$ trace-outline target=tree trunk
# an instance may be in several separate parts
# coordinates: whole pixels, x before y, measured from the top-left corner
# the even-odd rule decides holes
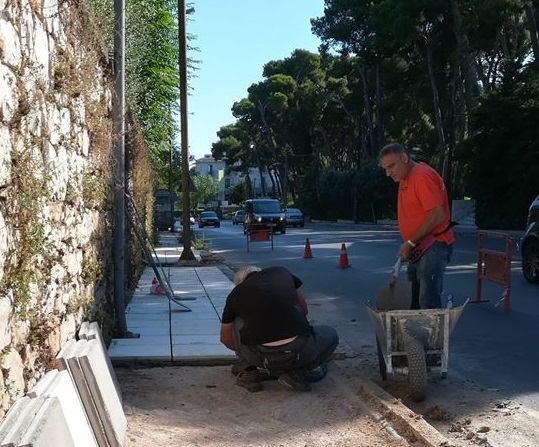
[[[466,120],[466,131],[468,127],[471,113],[476,109],[479,103],[478,94],[477,74],[475,71],[473,55],[471,53],[468,37],[462,28],[462,24],[459,7],[458,0],[450,0],[453,17],[454,32],[457,43],[460,64],[464,76],[466,108],[467,109]]]
[[[527,19],[530,33],[530,39],[534,55],[534,59],[536,62],[539,61],[539,45],[538,22],[538,8],[535,1],[531,4],[526,6],[525,9]]]
[[[263,196],[265,196],[267,195],[266,191],[266,187],[265,180],[264,171],[263,167],[259,164],[258,168],[260,177],[261,187],[261,191]]]
[[[376,121],[377,139],[377,143],[376,154],[384,146],[385,142],[384,134],[383,115],[382,87],[380,71],[380,62],[377,58],[375,67],[376,71],[376,85],[375,89],[376,93]]]
[[[363,85],[363,92],[364,102],[365,114],[367,121],[368,130],[370,146],[368,156],[368,158],[373,159],[375,158],[375,149],[376,145],[375,140],[375,135],[372,117],[372,112],[370,102],[369,90],[366,75],[364,66],[360,66],[360,73]]]
[[[428,39],[425,38],[426,45],[428,72],[432,95],[436,129],[438,140],[438,145],[439,161],[438,170],[443,176],[445,169],[446,144],[441,111],[439,93],[432,64],[432,53],[430,43]],[[448,181],[445,177],[444,181]]]

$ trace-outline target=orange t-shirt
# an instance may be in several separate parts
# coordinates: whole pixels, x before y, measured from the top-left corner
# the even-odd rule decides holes
[[[450,214],[447,193],[443,181],[438,173],[431,167],[424,163],[420,162],[414,169],[409,177],[399,182],[398,199],[398,223],[401,236],[404,240],[411,239],[413,235],[419,228],[426,218],[429,211],[443,204],[446,220],[433,230],[433,234],[444,231],[447,227],[450,221]],[[451,230],[449,230],[436,237],[436,240],[448,244],[453,243],[455,239]]]

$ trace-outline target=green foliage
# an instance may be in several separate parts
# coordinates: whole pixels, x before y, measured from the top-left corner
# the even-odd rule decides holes
[[[319,175],[317,180],[310,182],[306,182],[307,188],[302,191],[302,195],[308,198],[306,202],[300,202],[299,206],[303,208],[305,214],[320,219],[329,220],[346,219],[356,221],[365,221],[370,222],[386,218],[396,219],[396,184],[391,180],[387,179],[384,173],[374,161],[363,165],[358,169],[344,171],[326,170]],[[317,176],[315,170],[308,176],[314,180]]]
[[[196,192],[192,192],[192,200],[191,200],[193,204],[205,204],[211,200],[215,199],[217,195],[218,191],[218,186],[215,180],[209,175],[199,176],[201,175],[196,175],[192,177],[192,179],[196,188]]]
[[[241,182],[237,184],[230,190],[229,195],[229,200],[231,203],[238,204],[242,204],[246,198],[246,187],[245,182]]]
[[[172,0],[135,0],[126,3],[126,96],[130,109],[140,124],[147,148],[150,152],[153,166],[159,177],[158,184],[168,185],[168,165],[170,146],[177,140],[178,130],[179,67],[178,62],[179,49],[177,19],[177,2]],[[90,4],[98,25],[102,28],[104,39],[110,53],[113,52],[114,15],[112,0],[91,0]],[[188,60],[189,78],[196,67],[197,61],[192,58]],[[188,34],[188,49],[198,50],[189,44],[195,38]]]
[[[539,74],[533,70],[528,71],[506,82],[499,92],[493,93],[484,99],[476,117],[476,132],[465,147],[474,154],[469,180],[476,202],[476,221],[479,227],[493,229],[523,229],[529,205],[539,192],[539,129]]]

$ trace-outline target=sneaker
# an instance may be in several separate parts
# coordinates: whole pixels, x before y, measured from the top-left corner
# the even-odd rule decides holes
[[[315,368],[304,372],[304,380],[310,383],[314,383],[319,381],[323,379],[327,374],[328,369],[327,364],[321,364]]]
[[[311,387],[309,383],[303,378],[303,375],[295,371],[291,371],[286,373],[281,374],[278,380],[281,384],[290,388],[295,391],[306,392],[311,391]]]
[[[257,392],[262,390],[261,377],[259,372],[256,368],[242,371],[237,374],[236,379],[236,385],[240,386],[244,388],[250,392]]]

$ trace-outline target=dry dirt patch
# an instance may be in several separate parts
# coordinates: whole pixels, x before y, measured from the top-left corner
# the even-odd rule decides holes
[[[348,447],[386,447],[423,446],[418,442],[403,439],[358,394],[360,384],[353,373],[354,367],[343,360],[338,366],[333,362],[327,377],[315,385],[310,393],[296,393],[275,382],[264,382],[264,390],[258,393],[250,393],[235,385],[229,366],[199,367],[192,366],[160,367],[140,369],[116,369],[124,398],[124,406],[128,421],[128,432],[125,447],[162,447],[168,445],[178,446],[231,447],[255,446],[260,447]]]
[[[425,401],[419,403],[411,401],[405,377],[396,375],[389,381],[374,380],[378,385],[400,400],[408,407],[423,418],[443,435],[462,447],[537,447],[539,443],[539,414],[521,405],[516,396],[507,396],[500,390],[484,388],[471,380],[450,375],[443,381],[434,371],[429,376],[428,395]]]

